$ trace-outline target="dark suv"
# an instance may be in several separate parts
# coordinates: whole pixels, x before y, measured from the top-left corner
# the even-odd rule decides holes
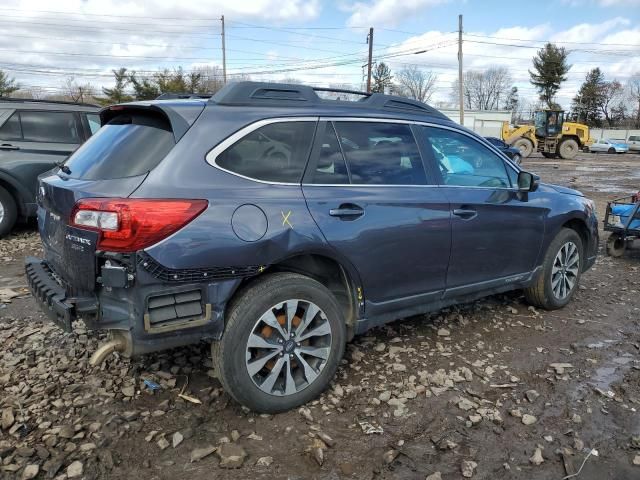
[[[53,168],[64,160],[100,127],[99,110],[96,106],[63,102],[0,98],[0,238],[9,233],[18,219],[35,216],[37,180],[38,175]]]
[[[537,176],[520,170],[483,138],[453,122],[429,106],[407,99],[379,94],[365,95],[357,102],[323,100],[312,87],[244,82],[227,86],[209,100],[178,100],[139,102],[109,107],[101,112],[102,128],[57,171],[41,178],[38,217],[46,258],[26,260],[27,277],[33,292],[54,321],[69,331],[73,319],[82,318],[89,328],[111,330],[111,339],[92,356],[95,365],[115,350],[129,356],[205,340],[212,342],[213,362],[223,386],[239,402],[257,411],[277,413],[313,399],[329,385],[350,338],[386,322],[509,290],[524,289],[527,300],[537,306],[553,310],[569,303],[582,273],[594,263],[599,240],[593,203],[575,190],[539,183]]]

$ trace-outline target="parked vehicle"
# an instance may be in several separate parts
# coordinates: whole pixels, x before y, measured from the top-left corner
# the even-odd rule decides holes
[[[634,195],[615,199],[607,203],[604,222],[604,231],[611,232],[607,240],[606,249],[608,255],[615,257],[621,257],[627,248],[631,246],[635,240],[640,239],[640,191]]]
[[[386,322],[509,290],[523,289],[530,304],[549,309],[561,308],[571,300],[581,276],[595,261],[599,236],[593,203],[576,190],[539,183],[539,178],[508,161],[495,146],[421,102],[382,94],[365,94],[358,102],[323,100],[308,86],[241,82],[228,85],[209,100],[196,99],[140,102],[113,106],[101,111],[102,128],[67,161],[64,167],[41,177],[38,216],[45,257],[26,259],[26,272],[31,291],[54,322],[68,331],[77,317],[91,329],[110,330],[111,340],[96,351],[90,362],[97,365],[113,350],[129,356],[202,341],[211,341],[214,366],[222,383],[233,399],[261,413],[287,410],[316,398],[333,378],[348,340]]]
[[[38,175],[53,168],[68,157],[72,152],[99,128],[99,107],[65,102],[0,98],[0,238],[9,233],[18,219],[24,219],[35,216],[37,180]]]
[[[627,144],[629,148],[629,151],[640,151],[640,135],[630,135],[627,140]]]
[[[501,135],[503,140],[508,144],[520,150],[522,158],[526,158],[535,151],[540,152],[545,158],[552,158],[559,157],[565,159],[574,159],[579,151],[590,146],[593,142],[587,125],[579,123],[565,121],[564,110],[540,110],[535,112],[533,125],[524,124],[511,126],[508,122],[503,122]]]
[[[600,153],[608,153],[612,154],[617,153],[625,153],[629,151],[629,147],[624,140],[614,139],[600,139],[592,144],[589,148],[589,152]]]
[[[487,141],[488,141],[497,148],[508,157],[515,163],[519,165],[521,162],[521,153],[518,148],[512,147],[507,144],[502,140],[496,137],[485,137]]]

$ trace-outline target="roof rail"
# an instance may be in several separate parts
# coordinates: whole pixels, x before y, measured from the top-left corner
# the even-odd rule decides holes
[[[99,105],[95,104],[76,102],[57,100],[35,99],[20,98],[8,97],[0,97],[0,102],[7,102],[26,103],[24,102],[33,103],[45,103],[56,104],[71,105],[80,106],[95,107],[99,107]]]
[[[168,93],[163,93],[156,98],[156,100],[184,99],[209,99],[214,95],[211,93],[193,93],[183,92],[185,93],[179,92],[166,92]]]
[[[408,113],[428,115],[444,119],[449,119],[445,115],[427,104],[408,98],[377,93],[369,93],[350,90],[327,88],[321,88],[295,84],[280,84],[276,83],[244,81],[228,84],[210,98],[209,102],[221,105],[254,106],[267,106],[271,107],[286,106],[322,106],[335,105],[336,100],[321,99],[316,92],[331,92],[360,95],[363,97],[357,101],[340,101],[340,105],[355,108],[368,108],[401,111]]]

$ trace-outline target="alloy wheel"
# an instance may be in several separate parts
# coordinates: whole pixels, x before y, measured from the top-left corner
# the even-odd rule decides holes
[[[1,201],[0,204],[0,222],[1,224],[4,219],[5,215],[5,210],[4,206]]]
[[[576,286],[580,265],[580,256],[578,248],[574,242],[566,242],[559,250],[554,260],[551,275],[552,279],[551,286],[553,294],[558,300],[563,300],[568,297]]]
[[[265,393],[276,396],[287,396],[300,392],[316,380],[327,363],[331,351],[332,335],[331,325],[325,313],[315,304],[306,300],[290,299],[276,305],[267,310],[255,324],[247,340],[245,364],[249,375],[256,386]]]

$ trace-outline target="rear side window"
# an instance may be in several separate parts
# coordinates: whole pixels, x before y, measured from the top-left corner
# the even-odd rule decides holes
[[[351,184],[384,185],[423,185],[427,184],[426,176],[419,151],[410,126],[405,124],[374,122],[335,122],[335,128],[347,162],[351,177]]]
[[[120,178],[129,177],[143,174],[153,169],[171,150],[175,145],[175,139],[169,122],[164,118],[157,115],[136,112],[118,115],[101,128],[85,143],[75,152],[65,164],[70,171],[70,177],[74,178],[92,180]]]
[[[101,123],[100,118],[98,114],[87,114],[86,116],[89,126],[91,135],[95,134],[99,129],[101,127]]]
[[[76,114],[71,112],[21,111],[20,116],[24,141],[40,142],[47,143],[68,143],[77,144],[81,143],[80,123]]]
[[[22,140],[22,133],[19,116],[18,112],[14,112],[6,121],[0,128],[0,140],[6,141],[15,140]]]
[[[219,167],[236,174],[254,179],[271,182],[294,183],[300,182],[306,164],[313,138],[316,122],[308,121],[289,122],[285,121],[269,124],[251,132],[217,156],[215,162]]]
[[[315,172],[313,174],[313,183],[318,184],[349,184],[349,179],[346,165],[334,127],[331,123],[326,123],[325,130],[323,136],[321,137],[320,150]]]

